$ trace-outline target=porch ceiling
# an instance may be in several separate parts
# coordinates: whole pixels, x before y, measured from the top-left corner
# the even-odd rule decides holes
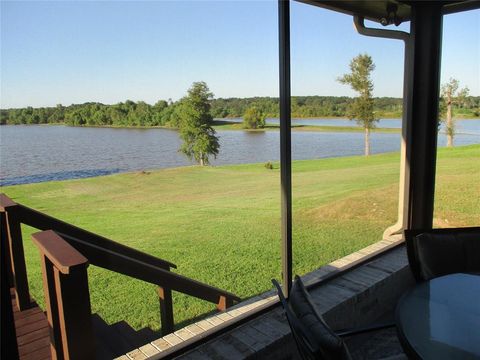
[[[296,1],[336,11],[350,15],[357,15],[378,23],[384,23],[386,21],[390,24],[394,22],[393,13],[396,16],[397,24],[411,20],[411,5],[412,1],[384,0],[377,1],[357,0],[348,0],[344,1],[338,0],[298,0]],[[448,14],[480,8],[480,1],[476,0],[440,1],[429,0],[430,3],[442,3],[442,14]]]

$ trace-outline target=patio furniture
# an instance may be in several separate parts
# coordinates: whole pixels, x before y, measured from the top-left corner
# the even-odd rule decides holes
[[[382,324],[374,326],[343,331],[334,332],[326,323],[314,304],[312,299],[305,287],[299,276],[295,276],[295,280],[291,288],[290,297],[286,299],[279,284],[276,280],[272,279],[272,282],[277,289],[280,300],[284,310],[300,355],[304,359],[350,360],[352,358],[343,338],[368,332],[380,330],[393,327],[393,324]]]
[[[417,282],[425,281],[437,277],[449,274],[463,272],[475,272],[480,273],[480,227],[468,227],[464,228],[433,229],[427,230],[405,230],[405,237],[410,267]]]
[[[434,359],[438,360],[447,359],[480,359],[480,275],[459,273],[436,278],[419,284],[404,295],[398,303],[395,316],[400,341],[407,355],[413,359]]]

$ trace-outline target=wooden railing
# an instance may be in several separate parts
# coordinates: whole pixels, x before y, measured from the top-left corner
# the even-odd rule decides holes
[[[240,298],[231,293],[172,272],[169,268],[176,268],[175,264],[136,250],[27,207],[16,203],[4,194],[0,194],[0,212],[5,217],[4,228],[0,229],[7,235],[10,259],[9,260],[14,285],[17,304],[20,310],[26,309],[30,304],[30,300],[21,229],[21,223],[42,230],[52,230],[52,232],[42,233],[34,235],[34,241],[39,248],[43,258],[47,259],[49,263],[61,265],[60,260],[55,263],[52,259],[63,259],[57,248],[49,249],[57,242],[65,242],[69,247],[63,246],[59,248],[71,254],[74,249],[77,255],[86,259],[84,267],[87,263],[126,275],[158,286],[158,292],[160,307],[162,333],[167,334],[173,331],[174,325],[172,291],[176,291],[214,303],[219,310],[224,310],[235,302],[240,302]],[[44,287],[47,286],[46,293],[51,293],[50,282],[44,276]],[[57,273],[68,276],[61,271],[66,269],[59,267]],[[52,292],[53,296],[59,295]]]

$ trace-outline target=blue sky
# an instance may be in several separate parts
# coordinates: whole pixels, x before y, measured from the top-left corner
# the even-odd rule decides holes
[[[157,2],[97,1],[51,1],[45,2],[1,1],[1,107],[46,106],[97,101],[109,104],[128,99],[153,103],[159,99],[180,99],[193,81],[205,80],[216,97],[278,96],[278,62],[277,1],[223,1],[209,2],[195,1]],[[292,95],[355,95],[349,88],[336,82],[337,77],[348,71],[349,60],[363,51],[373,56],[376,67],[374,74],[375,96],[401,96],[403,72],[403,45],[400,41],[370,38],[358,35],[353,28],[352,17],[294,2],[291,8]],[[452,77],[459,79],[462,86],[468,86],[472,95],[480,95],[480,10],[445,17],[442,65],[442,83]]]

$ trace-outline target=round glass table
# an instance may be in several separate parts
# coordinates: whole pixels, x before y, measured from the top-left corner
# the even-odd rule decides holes
[[[433,359],[437,360],[446,359],[480,359],[480,275],[457,273],[433,279],[417,285],[401,298],[396,309],[396,323],[400,341],[409,357],[419,359]]]

